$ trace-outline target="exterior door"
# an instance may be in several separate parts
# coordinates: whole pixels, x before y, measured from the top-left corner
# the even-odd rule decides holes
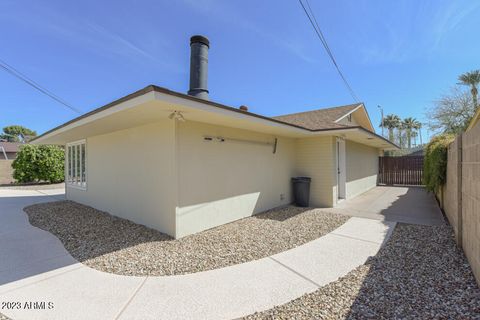
[[[346,168],[345,145],[345,140],[338,138],[336,142],[337,158],[337,195],[338,199],[345,199],[346,195]]]

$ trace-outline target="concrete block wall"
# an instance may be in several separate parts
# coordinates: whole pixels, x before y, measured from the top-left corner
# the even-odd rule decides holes
[[[478,123],[475,127],[459,136],[449,147],[448,153],[447,174],[447,181],[441,193],[442,195],[440,201],[447,217],[454,230],[457,243],[463,250],[470,264],[478,284],[480,285],[480,126]]]
[[[462,246],[465,254],[470,263],[478,283],[480,284],[480,124],[478,124],[469,131],[463,134],[462,139]]]
[[[461,246],[462,238],[461,239],[462,229],[462,225],[461,193],[461,185],[462,181],[461,168],[461,135],[454,142],[450,144],[448,151],[447,176],[447,182],[443,188],[440,201],[443,205],[443,208],[446,215],[455,232],[457,245]]]

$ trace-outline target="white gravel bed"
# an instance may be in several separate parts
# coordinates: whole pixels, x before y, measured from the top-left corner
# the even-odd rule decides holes
[[[246,317],[251,320],[256,319],[480,319],[480,289],[477,285],[468,262],[462,252],[456,247],[453,236],[453,232],[450,226],[423,226],[398,224],[391,238],[375,257],[370,258],[368,262],[338,280],[288,303],[263,312]]]
[[[224,267],[266,257],[295,247],[320,237],[337,228],[348,220],[346,216],[322,212],[318,209],[290,207],[273,210],[224,225],[176,240],[160,232],[71,201],[60,201],[33,205],[24,209],[28,215],[30,223],[57,236],[73,257],[92,268],[107,272],[124,275],[173,275],[191,273]]]

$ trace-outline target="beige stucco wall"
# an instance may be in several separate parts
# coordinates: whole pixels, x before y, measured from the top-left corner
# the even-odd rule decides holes
[[[71,187],[67,187],[66,191],[68,199],[94,207],[112,214],[159,230],[170,235],[175,236],[175,209],[177,194],[174,154],[174,122],[169,120],[165,120],[156,123],[87,138],[87,191],[81,190]]]
[[[335,202],[336,174],[335,156],[336,152],[335,137],[331,136],[313,137],[312,138],[298,139],[296,145],[296,175],[301,176],[307,176],[312,178],[310,189],[310,206],[321,207],[330,207],[334,206]]]
[[[233,139],[273,143],[275,136],[244,130],[190,121],[176,122],[166,119],[155,123],[87,138],[87,191],[67,186],[67,198],[156,229],[178,238],[249,216],[273,208],[291,203],[291,176],[307,176],[312,177],[310,205],[316,207],[333,207],[336,203],[336,137],[330,136],[297,139],[278,137],[277,152],[273,154],[273,146],[228,140]],[[375,186],[378,167],[378,150],[348,141],[346,145],[347,186],[347,199]],[[225,142],[203,140],[205,136],[222,137],[227,138]]]
[[[180,237],[249,216],[256,213],[291,203],[291,186],[290,179],[294,173],[295,159],[295,141],[291,139],[278,137],[277,151],[274,155],[272,146],[227,140],[223,142],[213,141],[204,141],[203,136],[211,136],[262,142],[274,142],[274,136],[236,129],[190,121],[178,123],[177,133],[178,153],[179,201],[177,211],[177,219],[176,236]]]
[[[378,165],[379,149],[371,147],[348,140],[346,142],[346,198],[348,199],[356,196],[376,186],[377,182]]]

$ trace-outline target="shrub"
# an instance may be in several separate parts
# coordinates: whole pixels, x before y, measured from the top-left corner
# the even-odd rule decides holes
[[[455,138],[455,136],[451,134],[443,134],[438,136],[433,137],[425,149],[424,166],[424,174],[423,179],[427,190],[435,192],[446,182],[446,172],[448,152],[448,145],[453,142]]]
[[[62,148],[52,145],[39,145],[41,146],[25,144],[21,146],[16,158],[12,164],[13,170],[14,168],[13,176],[16,181],[21,183],[36,182],[45,182],[56,183],[64,181],[64,160],[65,156]]]

